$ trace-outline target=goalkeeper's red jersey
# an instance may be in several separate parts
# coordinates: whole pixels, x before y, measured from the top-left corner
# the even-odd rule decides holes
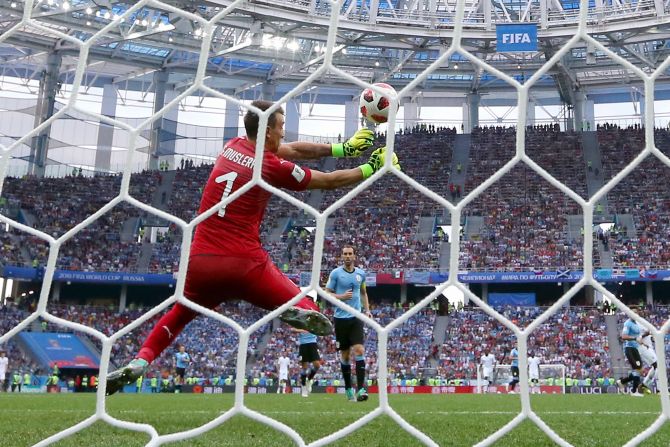
[[[220,209],[197,226],[191,248],[191,254],[244,255],[250,258],[263,255],[259,234],[259,228],[268,202],[271,197],[270,193],[258,186],[255,186],[235,200]],[[217,159],[204,189],[199,210],[199,214],[209,209],[226,197],[232,194],[251,180],[255,161],[255,145],[245,137],[238,137],[229,141]],[[273,153],[266,151],[264,155],[262,174],[263,179],[275,187],[299,191],[305,190],[311,179],[311,171],[286,160],[281,159]]]

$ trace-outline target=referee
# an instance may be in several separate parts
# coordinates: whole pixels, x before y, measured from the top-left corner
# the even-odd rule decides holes
[[[363,323],[345,310],[336,307],[334,317],[335,326],[336,344],[341,356],[341,369],[345,385],[346,398],[350,401],[365,401],[369,398],[365,385],[365,377],[366,373],[364,344],[365,338]],[[362,311],[371,318],[369,303],[365,283],[365,271],[355,266],[356,255],[353,246],[345,245],[342,249],[342,260],[344,265],[333,270],[330,274],[325,290],[337,298],[358,311]],[[352,356],[354,357],[357,382],[357,392],[355,393],[352,386],[351,371]]]

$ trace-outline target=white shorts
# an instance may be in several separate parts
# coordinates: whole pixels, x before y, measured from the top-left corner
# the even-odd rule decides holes
[[[641,359],[646,365],[650,366],[657,361],[657,357],[655,351],[647,346],[639,343],[638,351],[640,355]]]
[[[288,380],[288,372],[286,371],[280,371],[279,375],[279,379],[280,381],[284,380]]]
[[[539,380],[539,371],[529,371],[529,380]]]
[[[493,369],[491,368],[482,368],[482,378],[490,380],[493,376]]]

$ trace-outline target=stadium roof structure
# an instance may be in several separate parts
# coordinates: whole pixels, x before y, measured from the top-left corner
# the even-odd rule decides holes
[[[279,96],[291,89],[321,66],[333,3],[328,0],[252,0],[240,3],[229,0],[192,1],[176,0],[150,1],[127,16],[120,17],[139,2],[104,0],[35,0],[30,16],[41,28],[25,25],[12,32],[0,46],[1,73],[27,80],[38,78],[51,51],[62,53],[61,77],[66,83],[77,64],[78,46],[44,30],[53,29],[85,41],[112,22],[113,26],[92,45],[84,81],[85,87],[114,83],[131,90],[151,89],[153,73],[164,69],[170,73],[170,82],[177,90],[191,86],[200,55],[202,40],[200,25],[180,11],[208,20],[235,3],[235,7],[216,23],[208,56],[206,86],[247,99],[257,96],[263,83],[272,83]],[[449,48],[452,41],[456,0],[344,0],[340,4],[340,17],[333,61],[337,67],[366,82],[386,81],[400,88],[414,79]],[[522,82],[538,70],[577,30],[579,2],[575,0],[466,0],[462,45],[463,49]],[[670,0],[589,0],[588,22],[592,37],[648,74],[653,71],[670,55]],[[633,72],[616,63],[593,45],[579,42],[533,87],[538,96],[571,105],[575,89],[594,96],[597,102],[631,101],[631,91],[642,84]],[[421,84],[420,89],[443,98],[462,98],[469,92],[505,94],[513,93],[508,84],[471,63],[461,54],[456,53]],[[496,24],[538,24],[538,51],[519,53],[496,52]],[[356,95],[360,88],[330,72],[312,85],[324,103],[341,103]],[[0,34],[20,23],[26,2],[18,0],[0,0]],[[670,75],[663,73],[657,83],[657,99],[670,99]]]

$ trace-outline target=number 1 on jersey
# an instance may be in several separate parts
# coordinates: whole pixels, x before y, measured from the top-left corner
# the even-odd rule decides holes
[[[223,193],[221,199],[222,200],[228,197],[232,190],[234,182],[239,173],[235,172],[229,172],[229,173],[219,176],[215,178],[215,182],[220,184],[221,183],[226,182]],[[227,205],[222,205],[218,213],[218,217],[224,217],[225,213],[225,209]]]

